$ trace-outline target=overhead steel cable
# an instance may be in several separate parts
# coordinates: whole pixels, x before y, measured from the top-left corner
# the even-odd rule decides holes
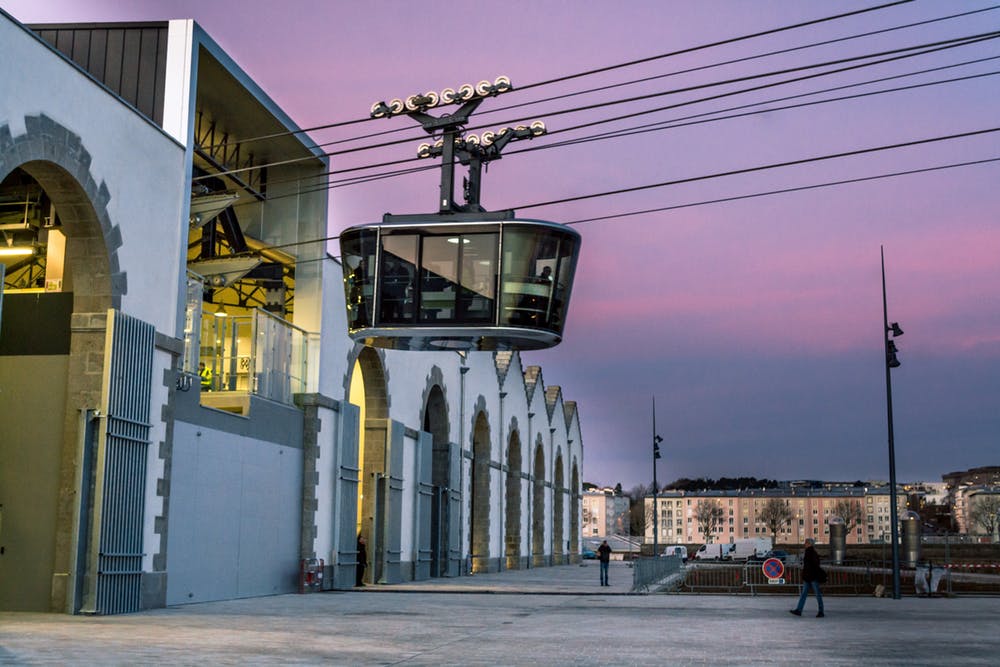
[[[847,36],[743,57],[641,78],[534,100],[481,111],[481,116],[552,101],[560,100],[597,92],[601,92],[627,86],[720,67],[809,49],[873,36],[967,16],[1000,9],[1000,4],[960,13]]]
[[[653,208],[572,220],[562,224],[576,225],[594,222],[600,222],[627,217],[744,200],[853,184],[927,173],[957,168],[982,165],[1000,162],[1000,156],[977,160],[878,174],[870,176],[839,180],[745,194]],[[317,243],[323,243],[339,240],[340,234],[315,239],[269,246],[265,249],[281,249]],[[326,260],[330,257],[297,261],[296,265]]]
[[[547,135],[574,130],[688,105],[798,82],[860,69],[987,41],[1000,37],[1000,30],[974,35],[874,53],[862,56],[856,56],[764,73],[738,77],[722,81],[693,85],[661,92],[545,113],[546,117],[562,115],[660,97],[767,78],[850,63],[856,64],[751,87],[685,102],[646,110],[550,131]],[[525,121],[527,116],[506,121],[500,124],[510,124]],[[471,130],[487,128],[493,125],[483,125],[467,128]],[[870,62],[859,62],[873,58],[883,58]]]
[[[544,150],[665,130],[773,112],[831,103],[964,81],[1000,74],[1000,70],[855,94],[835,97],[735,114],[730,112],[867,85],[925,74],[998,59],[999,55],[958,63],[833,87],[700,113],[642,125],[561,141],[512,149],[506,153],[505,157]],[[422,160],[415,157],[328,171],[308,178],[324,178],[331,175],[343,174],[415,162]],[[321,184],[305,185],[310,189],[301,191],[302,194],[351,185],[355,178],[335,181],[335,185]],[[383,176],[389,177],[437,168],[437,164],[425,168],[405,169],[388,172]],[[302,177],[270,181],[271,183],[302,182]],[[368,177],[357,177],[359,181],[366,182]],[[294,195],[280,195],[276,199]]]
[[[517,210],[546,207],[552,205],[635,192],[726,177],[825,161],[929,144],[984,135],[1000,131],[1000,127],[973,131],[854,150],[781,162],[690,177],[619,189],[540,202],[536,202],[510,207]]]
[[[835,97],[744,112],[728,114],[727,112],[775,103],[781,101],[815,95],[825,91],[813,92],[708,112],[631,128],[627,128],[538,146],[530,146],[509,151],[508,156],[548,149],[619,138],[664,130],[674,129],[723,120],[729,120],[778,111],[782,111],[862,98],[896,92],[900,92],[1000,75],[1000,70],[991,71],[941,80]],[[829,90],[842,89],[870,83],[870,82],[838,87]],[[980,60],[999,59],[999,55]]]
[[[897,177],[920,174],[949,169],[1000,162],[1000,156],[977,160],[969,161],[874,175],[807,185],[733,196],[712,199],[640,210],[573,220],[562,223],[568,225],[575,225],[609,220],[707,205],[737,201],[770,196],[865,182]]]
[[[627,62],[563,76],[518,87],[517,90],[526,90],[564,81],[631,66],[643,63],[739,42],[841,19],[889,8],[913,2],[913,0],[897,0],[897,1],[793,24],[683,49]],[[347,121],[335,122],[285,132],[268,134],[241,140],[244,143],[252,142],[367,122],[375,119],[367,117]],[[222,144],[203,147],[207,149],[223,146]],[[394,132],[399,130],[389,130],[372,136]]]
[[[1000,37],[1000,30],[962,37],[944,40],[857,56],[751,75],[664,91],[618,100],[550,112],[544,115],[552,116],[581,112],[663,96],[678,94],[787,74],[823,68],[853,62],[858,63],[848,67],[822,72],[709,97],[699,101],[715,99],[815,78],[844,72],[967,45]],[[291,158],[258,165],[217,172],[193,178],[192,182],[225,175],[235,174],[262,168],[286,165],[316,159],[316,154],[307,157]],[[331,157],[398,145],[411,142],[414,138],[405,138],[361,147],[323,153],[327,157]],[[689,102],[627,114],[609,119],[580,125],[567,129],[577,129],[670,109],[693,103]],[[863,61],[888,55],[892,57],[867,63]],[[526,118],[516,118],[503,123],[515,123]],[[468,128],[479,129],[491,126],[484,125]]]

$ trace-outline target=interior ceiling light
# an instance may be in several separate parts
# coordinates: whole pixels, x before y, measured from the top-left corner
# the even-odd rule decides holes
[[[36,252],[33,246],[11,246],[9,247],[0,247],[0,257],[30,256]]]
[[[215,317],[227,317],[228,314],[224,306],[224,304],[220,303],[214,314]]]

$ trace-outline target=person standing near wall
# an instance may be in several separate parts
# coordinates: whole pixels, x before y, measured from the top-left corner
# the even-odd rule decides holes
[[[600,568],[600,586],[609,586],[608,580],[608,576],[610,557],[612,550],[605,539],[598,548],[597,550]]]
[[[819,584],[826,582],[826,574],[820,564],[820,558],[815,549],[813,538],[806,538],[803,559],[802,579],[803,583],[799,600],[796,608],[789,612],[800,617],[810,589],[814,591],[818,605],[817,618],[825,617],[823,600]]]
[[[364,574],[367,563],[367,551],[365,538],[359,534],[357,541],[357,555],[356,578],[355,586],[360,587],[364,586]]]

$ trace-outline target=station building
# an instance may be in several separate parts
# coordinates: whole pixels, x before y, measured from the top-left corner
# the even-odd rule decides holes
[[[515,352],[399,352],[363,346],[348,339],[342,267],[317,240],[327,235],[327,193],[321,184],[329,161],[249,76],[192,20],[153,23],[24,26],[0,10],[0,270],[5,274],[0,308],[0,609],[109,614],[181,604],[297,591],[303,562],[321,562],[322,588],[348,589],[355,584],[359,534],[367,539],[366,582],[376,584],[573,562],[579,557],[583,447],[577,406]],[[246,142],[262,135],[282,135],[269,141]]]

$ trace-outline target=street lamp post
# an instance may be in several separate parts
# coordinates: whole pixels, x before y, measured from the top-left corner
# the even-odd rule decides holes
[[[658,494],[657,471],[657,460],[661,458],[659,447],[659,443],[662,442],[662,438],[656,434],[655,419],[655,395],[653,398],[653,413],[652,417],[653,435],[653,489],[654,493],[653,516],[653,527],[654,531],[653,550],[653,558],[657,557],[659,552],[658,547]]]
[[[880,247],[881,261],[884,326],[885,362],[887,407],[889,471],[892,571],[893,589],[893,599],[900,599],[900,572],[898,534],[897,495],[895,465],[893,414],[892,410],[891,369],[901,366],[897,356],[897,350],[894,340],[890,338],[890,333],[895,337],[902,335],[903,331],[895,321],[890,325],[887,314],[886,286],[884,260],[884,248]]]

